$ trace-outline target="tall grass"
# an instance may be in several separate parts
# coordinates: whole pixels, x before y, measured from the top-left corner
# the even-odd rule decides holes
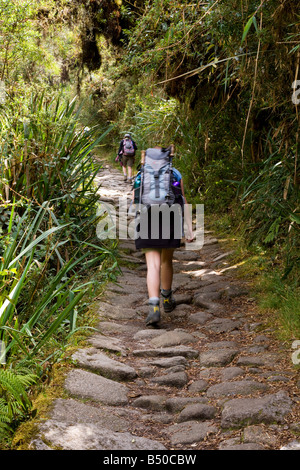
[[[291,148],[289,158],[281,155],[277,150],[271,154],[260,164],[259,171],[256,176],[249,176],[241,182],[241,200],[243,205],[244,217],[248,221],[247,234],[250,243],[259,243],[267,247],[276,247],[285,263],[284,276],[287,277],[293,269],[297,270],[300,264],[299,249],[300,234],[299,199],[299,188],[294,176],[296,155]]]
[[[285,282],[282,278],[279,273],[275,271],[264,275],[259,287],[261,294],[259,300],[259,305],[262,311],[267,311],[269,318],[279,325],[278,332],[283,340],[299,339],[300,329],[300,297],[299,278],[289,279],[289,282]]]
[[[75,100],[68,102],[58,97],[50,99],[46,94],[34,94],[28,102],[21,105],[11,103],[0,108],[0,297],[0,312],[1,370],[8,373],[0,376],[0,420],[3,424],[2,431],[9,431],[11,422],[29,412],[29,400],[19,401],[14,393],[7,394],[1,380],[14,390],[14,386],[30,386],[35,375],[38,379],[43,363],[52,364],[60,358],[70,337],[79,327],[86,328],[80,314],[86,311],[87,294],[93,293],[98,282],[104,282],[114,275],[117,264],[113,240],[105,243],[97,238],[96,225],[98,221],[97,206],[100,196],[94,179],[100,167],[96,163],[92,152],[110,130],[102,131],[96,127],[87,132],[83,131],[80,125],[80,107]],[[30,373],[27,381],[17,372],[20,364],[30,364]],[[17,413],[11,413],[12,402]]]
[[[48,255],[43,260],[37,252],[39,247],[43,247],[45,243],[56,244],[55,233],[64,229],[65,225],[53,227],[45,231],[41,231],[41,227],[47,214],[47,206],[40,208],[32,220],[28,219],[29,212],[28,209],[18,223],[15,231],[6,236],[6,246],[0,267],[1,271],[0,290],[0,337],[5,346],[4,351],[6,358],[18,357],[20,350],[24,359],[34,358],[50,336],[56,332],[66,318],[81,299],[86,291],[86,286],[77,286],[73,279],[75,266],[81,262],[84,256],[71,260],[62,267],[54,277],[46,276],[45,269],[48,263]],[[77,293],[70,303],[69,299],[70,291]],[[45,280],[40,280],[44,274]]]

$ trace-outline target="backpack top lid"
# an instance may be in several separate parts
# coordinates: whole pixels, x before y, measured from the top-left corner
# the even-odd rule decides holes
[[[150,148],[146,150],[146,157],[148,157],[153,160],[157,160],[168,159],[170,155],[170,149],[156,148]]]

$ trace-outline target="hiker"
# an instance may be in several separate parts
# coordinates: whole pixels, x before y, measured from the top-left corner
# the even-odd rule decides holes
[[[125,134],[123,139],[121,141],[119,147],[117,159],[119,160],[122,166],[124,177],[124,182],[132,183],[132,169],[134,164],[135,158],[135,153],[137,149],[136,144],[129,134]],[[128,178],[127,175],[127,170],[128,172]]]
[[[173,254],[175,249],[180,247],[183,231],[183,214],[184,206],[187,202],[185,197],[182,177],[179,171],[171,166],[172,157],[171,148],[163,148],[158,146],[145,152],[145,163],[135,178],[133,196],[135,204],[139,204],[137,213],[135,245],[145,253],[147,268],[147,280],[149,311],[146,321],[146,326],[157,326],[160,321],[160,293],[162,297],[164,310],[167,314],[175,309],[176,303],[172,293],[173,270]],[[157,228],[153,216],[153,209],[162,208],[162,205],[170,207],[169,213],[159,215]],[[193,237],[191,220],[187,220],[188,229],[185,238],[187,242],[192,242]],[[164,237],[164,229],[169,229],[168,238]],[[170,199],[172,204],[163,204]],[[160,164],[161,171],[156,170]],[[171,187],[171,194],[167,193]],[[169,225],[164,228],[164,223]],[[154,172],[152,167],[157,168]],[[151,180],[151,171],[153,176]]]

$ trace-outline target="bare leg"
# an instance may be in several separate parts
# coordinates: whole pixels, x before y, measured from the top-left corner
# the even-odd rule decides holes
[[[174,250],[172,249],[164,249],[162,250],[161,259],[161,285],[162,289],[166,290],[170,290],[172,288],[173,274],[173,256]]]
[[[147,272],[147,283],[149,299],[155,297],[159,298],[160,294],[160,273],[161,255],[159,251],[152,251],[146,252]]]
[[[146,326],[151,326],[149,325],[156,326],[160,321],[160,309],[159,305],[160,289],[160,271],[161,255],[159,251],[152,250],[146,253],[147,271],[147,283],[149,299],[149,313],[146,320]]]
[[[132,177],[132,167],[128,166],[128,178],[131,179]]]
[[[162,288],[161,291],[163,302],[164,311],[169,312],[173,311],[176,306],[176,302],[172,294],[173,269],[173,257],[174,249],[162,249],[161,264],[161,284]]]

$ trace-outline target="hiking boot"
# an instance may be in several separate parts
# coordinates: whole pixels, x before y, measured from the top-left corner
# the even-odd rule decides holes
[[[127,176],[124,176],[124,182],[127,182]]]
[[[176,306],[176,302],[172,294],[172,291],[166,291],[162,290],[161,292],[163,300],[163,307],[165,312],[168,313],[172,312],[175,308]]]
[[[128,178],[127,181],[127,183],[132,184],[132,178]]]
[[[149,302],[149,313],[146,320],[146,326],[157,326],[157,325],[160,321],[160,308],[159,303],[153,304]]]

